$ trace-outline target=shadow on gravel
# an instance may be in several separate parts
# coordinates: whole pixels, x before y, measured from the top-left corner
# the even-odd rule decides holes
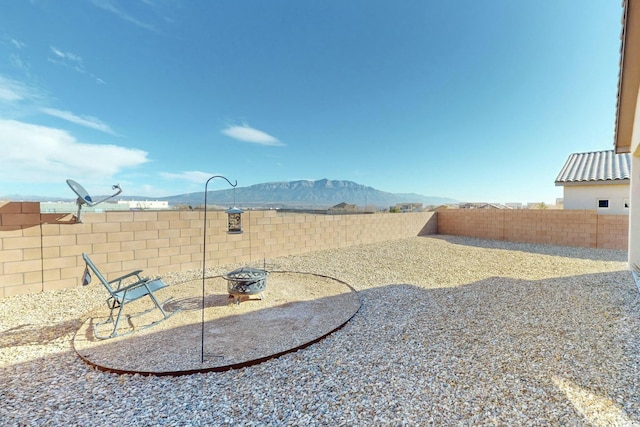
[[[45,344],[55,340],[66,335],[73,334],[82,325],[83,321],[79,319],[75,319],[48,325],[37,325],[27,324],[14,327],[5,331],[0,331],[0,348],[22,345],[41,344]]]
[[[79,358],[64,352],[0,368],[1,418],[10,425],[43,424],[75,420],[78,412],[93,414],[95,426],[108,421],[99,400],[90,396],[127,396],[131,399],[118,399],[118,410],[127,415],[130,424],[145,424],[143,401],[130,397],[143,395],[148,401],[162,401],[162,413],[172,417],[173,424],[214,425],[250,424],[257,421],[256,412],[240,411],[224,402],[260,402],[265,408],[259,423],[279,425],[283,419],[266,408],[277,408],[287,414],[289,424],[339,425],[371,425],[384,418],[396,425],[417,423],[436,425],[637,425],[640,421],[640,331],[640,297],[626,271],[537,280],[493,277],[456,287],[428,289],[409,284],[393,284],[358,291],[362,305],[356,315],[339,331],[306,349],[233,373],[211,373],[197,377],[202,387],[187,385],[185,377],[162,377],[118,376],[93,370]],[[322,396],[322,412],[306,413],[291,409],[318,406],[318,395]],[[52,395],[78,397],[61,403],[52,402]],[[172,390],[181,399],[166,399],[166,390]],[[192,408],[211,409],[185,412],[184,401]],[[185,307],[195,308],[195,301],[184,300]],[[21,327],[8,332],[14,337]],[[292,392],[271,392],[285,388]]]
[[[426,235],[421,237],[444,240],[452,244],[468,246],[489,249],[494,249],[509,250],[546,255],[556,256],[558,252],[558,248],[561,248],[563,256],[572,258],[583,259],[587,259],[597,261],[612,261],[627,262],[628,251],[619,250],[558,246],[546,244],[538,244],[514,242],[460,236],[444,235]]]
[[[356,329],[366,322],[369,335],[364,339],[354,339],[351,351],[375,354],[376,348],[416,363],[415,368],[410,367],[406,375],[415,378],[428,378],[428,386],[419,391],[423,399],[446,400],[453,413],[462,414],[473,406],[479,416],[469,424],[520,424],[529,425],[541,422],[537,414],[546,414],[542,424],[579,425],[585,422],[593,426],[624,425],[640,425],[639,383],[640,363],[640,297],[626,271],[532,281],[500,277],[494,277],[457,287],[426,289],[407,284],[389,285],[359,292],[364,304],[350,328]],[[447,422],[464,420],[453,416]]]

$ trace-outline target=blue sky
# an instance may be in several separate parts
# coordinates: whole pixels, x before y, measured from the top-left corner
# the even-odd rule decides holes
[[[265,182],[328,178],[354,181],[384,191],[418,193],[467,201],[552,203],[563,193],[553,182],[570,153],[613,149],[621,22],[621,2],[564,0],[519,1],[341,0],[311,1],[278,0],[208,1],[156,0],[27,0],[3,2],[0,18],[0,196],[13,194],[73,197],[64,180],[73,178],[95,194],[109,194],[112,184],[120,183],[124,194],[156,197],[202,191],[208,176],[222,174],[242,187]],[[229,188],[223,180],[213,180],[208,189]]]

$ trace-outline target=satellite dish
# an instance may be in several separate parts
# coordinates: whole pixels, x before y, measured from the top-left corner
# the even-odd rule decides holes
[[[73,180],[69,179],[66,182],[70,187],[82,201],[81,203],[82,203],[90,204],[94,202],[86,190],[80,184]]]
[[[78,197],[76,203],[78,207],[77,216],[77,222],[81,222],[81,211],[82,205],[86,204],[91,207],[110,199],[121,193],[122,191],[121,187],[117,184],[113,185],[112,189],[117,189],[117,192],[100,200],[96,201],[95,202],[82,185],[71,179],[67,179],[66,181],[69,186],[72,190]]]

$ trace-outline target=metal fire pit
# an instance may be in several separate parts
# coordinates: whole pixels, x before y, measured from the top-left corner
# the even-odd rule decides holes
[[[222,277],[228,282],[228,286],[227,286],[230,297],[234,297],[234,302],[238,305],[242,297],[259,294],[261,300],[265,298],[263,293],[266,287],[266,279],[268,274],[266,270],[247,267],[243,267],[224,274]]]

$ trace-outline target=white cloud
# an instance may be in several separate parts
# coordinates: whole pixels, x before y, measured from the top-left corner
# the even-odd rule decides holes
[[[153,26],[139,20],[135,18],[120,8],[116,1],[112,0],[92,0],[92,3],[97,7],[106,11],[114,14],[123,20],[133,24],[141,28],[152,31],[157,31]]]
[[[0,75],[0,118],[6,119],[22,117],[31,115],[37,109],[36,105],[42,105],[49,97],[46,91],[13,79]]]
[[[161,172],[160,175],[165,178],[169,180],[179,180],[191,182],[195,183],[204,184],[208,179],[216,174],[198,171],[186,171],[181,173],[177,173]]]
[[[43,106],[50,102],[51,96],[43,89],[0,75],[0,117],[7,119],[29,116],[39,113],[43,113],[66,120],[70,122],[117,136],[117,133],[111,129],[111,127],[97,118],[90,116],[80,116],[68,111],[60,110]],[[102,80],[92,75],[98,84],[107,84]],[[15,62],[13,65],[17,67],[22,65]]]
[[[70,52],[63,51],[53,46],[50,46],[50,50],[53,56],[49,57],[49,61],[56,64],[69,68],[81,74],[88,74],[99,85],[105,84],[104,80],[93,73],[87,71],[80,56]]]
[[[21,49],[25,47],[25,43],[22,42],[18,40],[11,38],[10,41],[13,46],[18,49]]]
[[[0,75],[0,115],[6,119],[10,117],[15,118],[26,115],[32,115],[38,112],[62,119],[66,121],[103,132],[117,137],[117,133],[107,124],[95,117],[91,116],[80,116],[68,111],[61,110],[48,107],[42,107],[47,101],[48,96],[45,92],[21,82]]]
[[[113,135],[116,135],[114,131],[106,124],[100,120],[94,117],[90,116],[77,116],[71,112],[65,111],[49,108],[42,108],[41,111],[49,115],[60,118],[67,121]]]
[[[50,46],[50,50],[53,55],[49,60],[54,63],[59,64],[72,69],[80,73],[86,73],[83,62],[81,57],[73,53],[69,52],[65,52],[55,47]]]
[[[16,54],[11,54],[9,57],[9,61],[12,66],[18,69],[28,73],[30,68],[28,63],[24,62],[20,56]]]
[[[60,50],[55,47],[51,46],[50,49],[54,55],[61,59],[72,61],[70,62],[82,63],[82,61],[81,57],[75,54],[68,52],[64,52]]]
[[[31,124],[13,120],[0,120],[0,181],[13,182],[53,182],[75,177],[90,179],[98,178],[102,179],[109,178],[123,170],[136,167],[148,162],[147,152],[141,150],[112,145],[87,144],[78,141],[70,134],[63,130]]]
[[[262,131],[253,128],[247,125],[240,126],[230,126],[220,132],[230,137],[241,141],[270,146],[283,146],[285,145],[276,138]]]
[[[30,90],[27,86],[17,81],[6,78],[0,75],[0,102],[14,102],[23,100],[29,97]]]

